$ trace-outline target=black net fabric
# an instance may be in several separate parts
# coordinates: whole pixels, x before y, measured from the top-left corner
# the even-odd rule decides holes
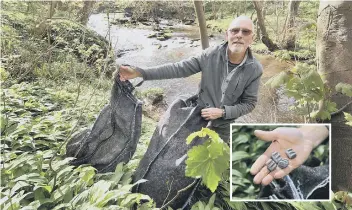
[[[134,175],[133,180],[135,182],[141,179],[145,179],[149,181],[139,184],[134,188],[134,192],[137,192],[149,195],[156,202],[156,206],[160,207],[170,201],[176,196],[178,191],[190,186],[187,190],[180,192],[176,199],[172,201],[170,206],[175,209],[183,207],[192,195],[192,191],[199,181],[185,176],[185,160],[187,151],[196,145],[203,143],[205,139],[197,138],[189,145],[186,144],[186,138],[193,132],[201,130],[202,127],[206,127],[208,122],[201,117],[201,107],[196,104],[196,99],[191,97],[190,98],[184,97],[173,102],[159,122],[150,142],[149,146]]]
[[[299,167],[289,174],[282,179],[274,180],[270,185],[263,187],[258,198],[263,199],[270,199],[274,200],[279,199],[292,199],[296,200],[317,199],[329,199],[329,185],[330,181],[329,176],[329,164],[313,167],[303,165]]]
[[[134,88],[130,82],[121,82],[118,76],[114,82],[111,94],[110,103],[103,108],[91,129],[87,129],[76,135],[69,141],[66,147],[66,156],[77,158],[70,163],[73,165],[90,164],[99,170],[99,172],[110,172],[114,171],[117,164],[121,162],[127,163],[131,158],[135,151],[141,134],[142,110],[142,102],[135,98],[132,92]]]

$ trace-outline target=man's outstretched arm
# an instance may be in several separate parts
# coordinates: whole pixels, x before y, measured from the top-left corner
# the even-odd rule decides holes
[[[205,53],[202,53],[200,56],[188,58],[179,62],[166,64],[158,66],[153,67],[143,68],[135,67],[135,68],[128,66],[122,66],[118,69],[121,76],[121,81],[132,79],[138,77],[143,77],[144,80],[153,80],[166,79],[186,77],[201,71],[201,63],[204,59]]]

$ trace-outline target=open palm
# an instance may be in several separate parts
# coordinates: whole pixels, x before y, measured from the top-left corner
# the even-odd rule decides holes
[[[276,129],[272,131],[265,131],[257,130],[253,133],[260,139],[266,141],[272,142],[265,152],[258,158],[252,166],[250,170],[251,174],[255,175],[254,179],[254,183],[259,184],[268,185],[274,179],[279,179],[290,173],[293,170],[301,165],[306,161],[314,147],[313,143],[308,139],[304,139],[303,135],[299,129],[293,128],[282,127]],[[285,169],[277,168],[271,172],[266,168],[266,162],[270,159],[273,152],[279,152],[280,156],[289,160],[289,165]],[[285,152],[289,148],[293,149],[297,155],[294,159],[288,159],[288,158]]]

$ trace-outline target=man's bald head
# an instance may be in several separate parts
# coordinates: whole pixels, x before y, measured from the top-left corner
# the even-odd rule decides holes
[[[249,25],[250,25],[250,28],[253,33],[255,28],[253,21],[247,16],[242,15],[238,17],[233,20],[229,25],[228,29],[233,28],[233,26],[238,25],[239,22],[244,22]]]

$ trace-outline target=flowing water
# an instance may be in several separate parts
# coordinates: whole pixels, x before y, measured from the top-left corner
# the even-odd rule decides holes
[[[172,28],[172,37],[165,41],[159,41],[155,38],[146,38],[149,34],[154,33],[153,26],[145,26],[139,23],[138,27],[128,27],[121,25],[110,25],[110,29],[108,23],[117,18],[123,18],[123,13],[109,13],[109,20],[106,14],[94,14],[89,17],[88,27],[92,29],[109,40],[110,40],[118,57],[115,61],[119,64],[127,64],[144,68],[169,63],[177,62],[198,54],[202,51],[199,40],[199,29],[197,25],[184,25],[171,22],[167,20],[162,20],[159,26],[163,27],[170,24]],[[262,85],[259,95],[259,102],[256,109],[248,116],[241,118],[239,122],[294,122],[291,112],[288,112],[288,106],[294,102],[283,95],[283,93],[277,92],[275,98],[268,95],[267,90]],[[200,79],[200,73],[187,78],[183,78],[163,80],[146,81],[136,89],[143,90],[151,88],[163,88],[166,96],[166,101],[169,105],[179,96],[185,94],[194,94],[197,92]],[[263,55],[257,55],[258,60],[262,63],[264,70],[262,81],[264,81],[281,71],[293,67],[286,63],[276,60],[273,56]],[[219,44],[224,41],[224,34],[214,34],[213,38],[209,38],[210,46],[214,46]],[[139,78],[131,82],[137,84],[140,80]],[[291,115],[289,120],[287,114]],[[277,110],[282,113],[277,113]]]
[[[191,56],[199,54],[201,51],[200,41],[195,41],[199,36],[199,30],[197,26],[193,26],[177,24],[172,26],[173,30],[172,36],[170,39],[163,41],[159,41],[155,38],[146,38],[149,34],[153,33],[152,26],[145,26],[141,25],[137,28],[125,27],[121,25],[110,25],[110,35],[109,32],[107,14],[95,14],[90,17],[88,24],[88,27],[110,40],[117,54],[121,54],[121,57],[116,60],[118,64],[127,64],[140,67],[142,68],[180,61]],[[200,75],[198,74],[187,78],[183,78],[164,80],[145,81],[139,89],[142,90],[155,87],[163,88],[167,97],[166,100],[168,104],[172,103],[178,96],[186,93],[193,94],[197,92],[198,86],[200,79]],[[223,40],[221,35],[217,35],[209,40],[211,46],[221,43]],[[108,18],[112,19],[122,16],[119,14],[110,14]],[[167,20],[163,20],[160,25],[167,24]],[[131,81],[136,83],[139,81]]]

